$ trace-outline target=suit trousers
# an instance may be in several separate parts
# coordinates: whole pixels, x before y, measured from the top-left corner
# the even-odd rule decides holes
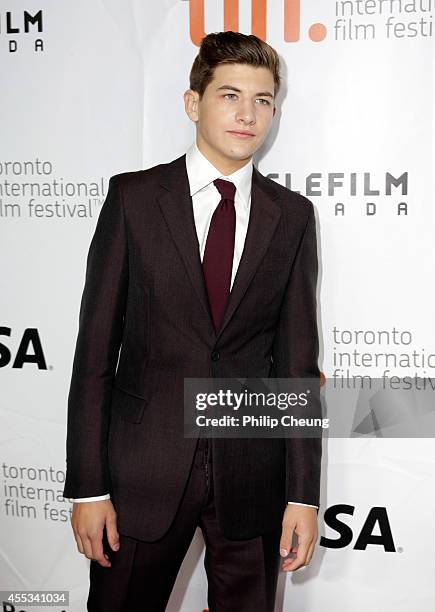
[[[208,587],[207,599],[210,612],[273,612],[280,564],[279,547],[282,525],[277,526],[268,533],[249,540],[229,540],[220,532],[216,517],[213,488],[211,447],[210,440],[199,438],[188,480],[175,517],[169,529],[159,540],[150,542],[139,540],[120,534],[120,549],[114,553],[108,545],[105,528],[103,536],[104,549],[111,561],[112,566],[106,569],[91,559],[90,568],[90,586],[86,609],[91,612],[164,612],[183,560],[189,548],[197,527],[201,529],[205,543],[204,567],[207,575]]]

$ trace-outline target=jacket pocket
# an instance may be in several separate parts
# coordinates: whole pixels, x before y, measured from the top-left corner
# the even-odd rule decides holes
[[[138,424],[142,422],[144,411],[148,401],[144,398],[119,387],[120,386],[113,386],[112,391],[112,411],[122,419],[129,422]]]

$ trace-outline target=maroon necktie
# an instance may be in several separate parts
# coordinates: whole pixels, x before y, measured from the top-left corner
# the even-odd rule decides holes
[[[224,314],[230,291],[234,249],[236,218],[234,200],[236,188],[232,182],[216,178],[213,182],[221,195],[221,199],[213,214],[208,233],[202,264],[212,317],[216,332],[219,328]]]

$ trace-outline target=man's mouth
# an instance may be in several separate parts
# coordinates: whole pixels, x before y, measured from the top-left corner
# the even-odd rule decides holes
[[[229,133],[236,137],[244,139],[252,138],[256,135],[251,132],[247,131],[229,131]]]

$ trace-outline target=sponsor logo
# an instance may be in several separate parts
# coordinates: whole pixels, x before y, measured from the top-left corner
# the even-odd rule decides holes
[[[285,42],[293,43],[300,41],[301,21],[301,0],[284,0],[283,7],[283,22],[284,26],[283,35]],[[200,46],[202,38],[206,36],[205,27],[205,0],[189,0],[189,10],[190,38],[194,45]],[[267,36],[267,0],[251,0],[251,33],[265,41]],[[224,18],[223,31],[239,31],[239,0],[223,0]],[[320,42],[327,36],[326,26],[322,23],[312,23],[308,29],[308,37],[314,42]]]
[[[7,345],[0,341],[0,368],[7,366],[12,363],[12,368],[22,369],[25,364],[34,364],[37,369],[44,370],[48,369],[39,333],[37,328],[27,328],[24,331],[14,356]],[[3,336],[11,337],[12,331],[10,327],[0,327],[0,338]]]
[[[339,535],[335,538],[320,537],[320,545],[329,548],[339,549],[352,545],[354,550],[366,550],[369,545],[376,546],[383,548],[385,552],[401,552],[401,549],[396,548],[386,508],[377,506],[371,508],[367,516],[359,533],[355,534],[350,525],[339,518],[341,514],[353,516],[356,507],[345,504],[339,504],[329,507],[324,514],[324,522]]]
[[[31,44],[35,52],[43,51],[43,41],[40,36],[35,37],[35,34],[39,34],[43,32],[43,10],[32,13],[26,10],[21,11],[13,11],[0,12],[0,35],[7,38],[7,44],[9,53],[14,53],[18,51],[20,43],[27,45],[30,38]]]

